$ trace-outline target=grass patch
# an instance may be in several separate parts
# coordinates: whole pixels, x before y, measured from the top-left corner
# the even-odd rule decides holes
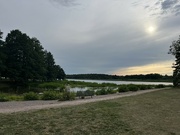
[[[27,112],[8,114],[0,114],[0,134],[15,134],[22,135],[26,134],[41,135],[61,134],[66,135],[74,134],[75,135],[85,134],[100,135],[140,135],[180,135],[180,110],[179,106],[180,100],[180,89],[170,89],[168,90],[163,90],[145,94],[131,97],[128,97],[105,101],[70,107],[59,108],[53,109],[49,109],[41,110],[33,112]]]

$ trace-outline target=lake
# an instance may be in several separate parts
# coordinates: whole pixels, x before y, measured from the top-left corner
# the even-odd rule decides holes
[[[133,81],[114,81],[100,80],[89,80],[75,79],[67,79],[70,81],[82,81],[86,82],[99,83],[110,83],[119,84],[117,85],[122,84],[137,84],[152,85],[156,85],[160,84],[167,85],[173,85],[173,83],[165,82],[147,82]]]

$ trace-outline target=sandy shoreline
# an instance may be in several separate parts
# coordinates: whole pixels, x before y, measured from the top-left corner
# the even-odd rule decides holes
[[[34,110],[44,109],[49,108],[62,107],[78,105],[92,102],[96,102],[105,100],[109,100],[112,99],[125,97],[138,95],[142,94],[156,91],[161,90],[168,89],[166,88],[162,89],[158,89],[146,90],[134,92],[119,93],[115,94],[105,95],[97,96],[93,96],[93,98],[79,99],[71,101],[59,101],[55,100],[47,101],[40,100],[34,101],[16,101],[4,102],[0,102],[0,113],[7,113],[20,112]]]

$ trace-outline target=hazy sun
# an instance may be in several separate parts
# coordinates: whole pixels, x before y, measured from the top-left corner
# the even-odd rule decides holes
[[[154,28],[156,27],[150,26],[147,28],[147,32],[150,33],[154,33],[156,29]]]

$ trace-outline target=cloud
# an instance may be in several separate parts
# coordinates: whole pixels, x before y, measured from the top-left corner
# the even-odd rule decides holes
[[[151,15],[154,16],[159,16],[157,17],[161,16],[162,17],[167,16],[174,15],[176,16],[180,14],[180,1],[178,0],[158,0],[158,1],[154,3],[154,2],[149,3],[144,5],[144,9],[148,9]]]
[[[172,73],[172,61],[165,61],[163,62],[162,62],[150,64],[145,65],[141,66],[134,66],[127,68],[120,69],[114,72],[113,74],[120,75],[125,75],[140,74],[148,74],[153,73],[166,74],[171,75]]]
[[[70,7],[79,5],[81,4],[77,3],[77,0],[48,0],[52,3],[55,4],[59,4],[66,7]]]
[[[161,3],[162,10],[165,10],[173,8],[174,5],[178,3],[178,0],[166,0]]]

